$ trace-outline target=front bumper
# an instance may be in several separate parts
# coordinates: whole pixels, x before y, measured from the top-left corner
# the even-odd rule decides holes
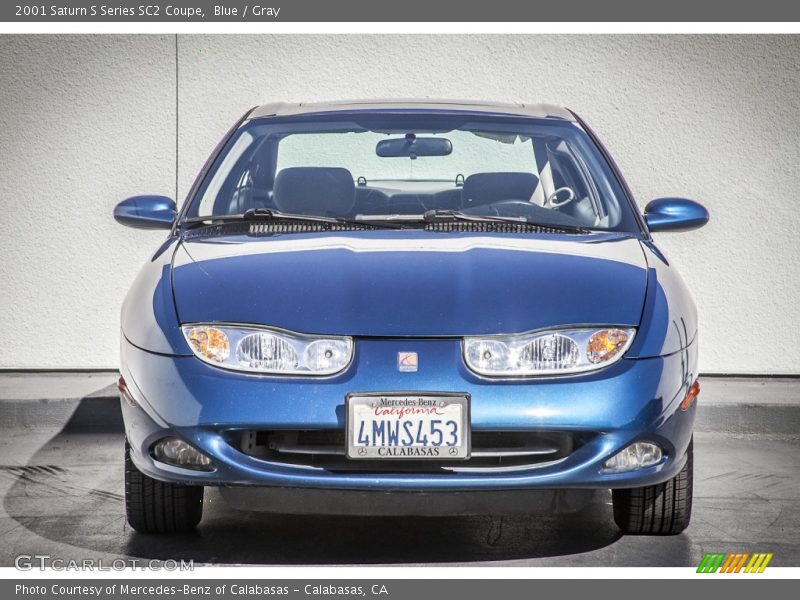
[[[663,482],[675,476],[683,465],[693,426],[695,405],[684,411],[678,407],[696,374],[696,344],[667,357],[632,360],[624,359],[606,369],[587,374],[524,380],[490,381],[470,373],[462,362],[460,341],[452,339],[358,339],[355,358],[347,371],[329,379],[310,379],[267,377],[222,370],[208,365],[195,358],[158,355],[140,349],[123,340],[121,370],[135,403],[121,402],[132,459],[139,470],[156,479],[199,485],[226,486],[262,486],[377,491],[535,490],[539,489],[635,487]],[[471,424],[473,431],[547,431],[592,432],[589,441],[555,464],[542,464],[523,470],[471,473],[432,473],[334,472],[319,467],[280,464],[249,456],[229,442],[231,432],[252,429],[344,429],[344,396],[353,391],[465,392],[471,396]],[[150,454],[151,445],[165,435],[179,436],[212,458],[216,470],[209,472],[187,470],[155,461]],[[658,465],[625,473],[607,473],[601,468],[604,461],[637,439],[660,444],[665,457]],[[418,352],[420,364],[418,372],[398,373],[395,360],[399,351]]]

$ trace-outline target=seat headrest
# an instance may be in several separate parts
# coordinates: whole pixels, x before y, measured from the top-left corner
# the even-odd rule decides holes
[[[273,195],[274,204],[279,211],[290,213],[300,213],[318,216],[343,216],[349,214],[355,204],[355,187],[352,175],[347,169],[330,167],[292,167],[280,170],[275,179]]]
[[[534,174],[522,172],[497,172],[493,173],[477,173],[469,176],[465,179],[462,191],[462,203],[464,208],[484,205],[503,200],[513,199],[526,201],[531,198],[538,184],[538,177]]]

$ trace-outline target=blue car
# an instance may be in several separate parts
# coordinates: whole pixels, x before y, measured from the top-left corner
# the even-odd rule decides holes
[[[141,270],[122,306],[120,388],[125,430],[125,493],[128,523],[139,532],[178,532],[193,529],[202,518],[204,487],[214,485],[234,508],[298,514],[462,515],[573,509],[598,489],[612,490],[614,520],[625,534],[676,534],[688,527],[692,500],[692,435],[698,389],[697,309],[681,277],[653,241],[651,232],[692,230],[707,223],[708,211],[691,199],[654,199],[641,215],[618,168],[592,130],[574,112],[554,106],[422,101],[265,105],[246,112],[215,149],[180,208],[164,196],[135,196],[116,206],[115,220],[130,227],[168,230],[168,236]]]

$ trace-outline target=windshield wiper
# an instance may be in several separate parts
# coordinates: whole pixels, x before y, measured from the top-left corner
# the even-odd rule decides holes
[[[181,223],[189,228],[215,222],[255,221],[288,220],[306,222],[335,224],[340,225],[357,225],[361,226],[365,224],[385,228],[398,228],[397,224],[381,223],[366,223],[360,220],[354,221],[345,218],[287,213],[267,208],[253,208],[239,214],[185,218]]]
[[[428,223],[452,221],[461,221],[487,223],[494,222],[526,225],[551,229],[573,233],[588,233],[592,230],[577,226],[565,224],[534,222],[523,216],[480,215],[464,213],[460,211],[439,209],[437,210],[429,210],[421,214],[360,215],[355,218],[359,221],[371,221],[422,222]]]
[[[244,220],[291,220],[330,223],[338,224],[346,221],[339,218],[314,215],[309,215],[290,213],[286,213],[272,209],[266,208],[253,208],[246,211],[241,215]]]
[[[456,210],[450,210],[436,209],[427,211],[421,216],[425,222],[433,222],[453,220],[476,222],[493,222],[516,223],[527,223],[526,217],[516,217],[492,215],[476,215],[464,213]]]

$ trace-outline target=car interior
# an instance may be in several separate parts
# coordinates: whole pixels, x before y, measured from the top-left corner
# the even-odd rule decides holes
[[[248,176],[231,190],[226,208],[215,212],[223,214],[240,214],[252,208],[271,208],[285,212],[324,216],[340,216],[353,218],[360,215],[421,214],[430,210],[458,210],[466,213],[487,214],[486,208],[492,206],[494,214],[503,215],[502,206],[521,202],[530,203],[539,183],[539,178],[532,173],[513,172],[476,173],[467,177],[459,176],[453,182],[385,181],[368,182],[363,176],[357,179],[346,169],[339,167],[291,167],[280,170],[271,182],[261,182]],[[588,194],[578,199],[575,193],[576,198],[562,206],[550,208],[584,223],[595,221],[594,209]],[[559,177],[554,178],[559,189],[574,190],[558,172]],[[319,202],[320,197],[326,198],[324,203]],[[423,188],[412,192],[413,187]]]
[[[431,179],[371,179],[339,166],[291,166],[277,168],[277,139],[268,137],[257,149],[240,158],[240,162],[221,185],[213,203],[211,214],[241,214],[250,209],[272,209],[287,213],[355,219],[371,216],[400,215],[417,215],[433,210],[449,210],[482,215],[543,217],[584,226],[602,226],[614,221],[614,207],[601,206],[595,186],[561,139],[541,145],[546,151],[546,159],[539,173],[512,171],[477,172],[467,175],[455,172],[451,180]]]

